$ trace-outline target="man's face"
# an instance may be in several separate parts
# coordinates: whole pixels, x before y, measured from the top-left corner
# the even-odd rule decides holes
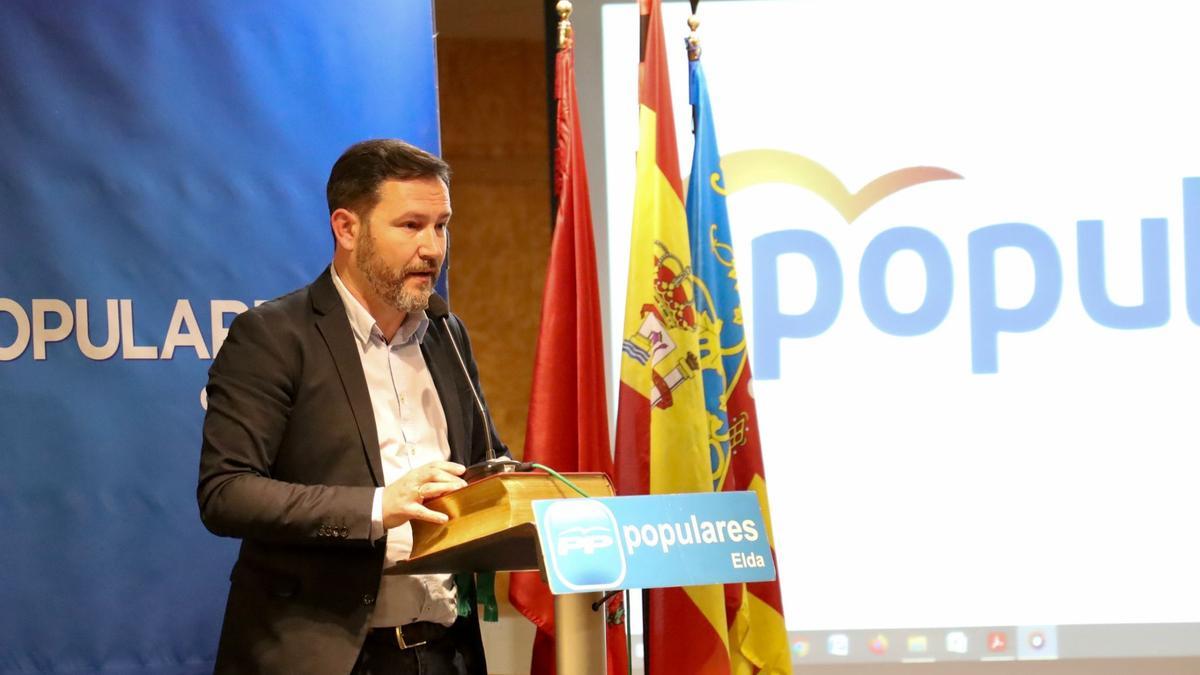
[[[438,177],[406,180],[387,180],[379,186],[380,202],[363,220],[361,233],[354,252],[355,263],[377,296],[395,309],[406,314],[425,309],[445,254],[447,225],[451,212],[448,188]]]

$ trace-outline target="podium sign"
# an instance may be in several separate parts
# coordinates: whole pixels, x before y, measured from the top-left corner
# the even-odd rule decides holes
[[[759,503],[754,492],[721,492],[578,499],[535,500],[532,504],[549,586],[553,594],[561,594],[633,588],[648,588],[773,580],[775,569]]]

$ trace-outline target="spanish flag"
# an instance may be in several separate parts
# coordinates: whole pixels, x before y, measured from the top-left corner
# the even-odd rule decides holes
[[[726,204],[726,186],[720,166],[711,108],[697,43],[693,42],[689,52],[690,100],[693,110],[695,139],[686,208],[690,235],[700,340],[701,379],[703,383],[709,434],[708,443],[713,485],[716,490],[752,490],[757,494],[774,555],[774,544],[755,406],[750,391],[751,378],[736,267]],[[731,667],[736,675],[759,673],[790,674],[792,669],[778,578],[773,581],[726,585]]]
[[[700,371],[700,328],[666,64],[660,0],[639,0],[643,33],[639,80],[639,142],[633,228],[621,356],[616,449],[618,491],[624,495],[714,491],[708,446],[709,430]],[[651,590],[648,594],[646,652],[648,672],[652,675],[730,673],[730,665],[724,588],[719,585]]]

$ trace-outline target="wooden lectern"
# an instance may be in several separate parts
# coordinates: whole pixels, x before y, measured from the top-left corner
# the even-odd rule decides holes
[[[413,547],[409,560],[387,569],[386,573],[407,574],[517,571],[540,571],[544,579],[546,572],[533,515],[532,501],[542,499],[579,498],[579,494],[547,473],[497,473],[451,493],[425,502],[426,507],[449,515],[450,521],[444,525],[412,520]],[[561,675],[601,675],[606,672],[604,613],[591,608],[601,598],[601,593],[579,593],[555,596],[555,629],[557,672]],[[570,473],[565,476],[591,497],[609,497],[615,495],[611,480],[603,473]]]

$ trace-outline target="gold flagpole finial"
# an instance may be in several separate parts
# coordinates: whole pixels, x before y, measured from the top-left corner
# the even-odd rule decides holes
[[[570,20],[570,16],[573,10],[573,6],[570,0],[560,0],[556,5],[556,10],[560,17],[560,21],[558,25],[558,44],[559,50],[569,45],[573,38],[573,31]]]
[[[699,60],[700,56],[700,48],[699,39],[697,34],[697,30],[700,23],[699,18],[693,13],[688,20],[688,24],[691,32],[688,38],[688,50],[689,60],[694,61]]]

